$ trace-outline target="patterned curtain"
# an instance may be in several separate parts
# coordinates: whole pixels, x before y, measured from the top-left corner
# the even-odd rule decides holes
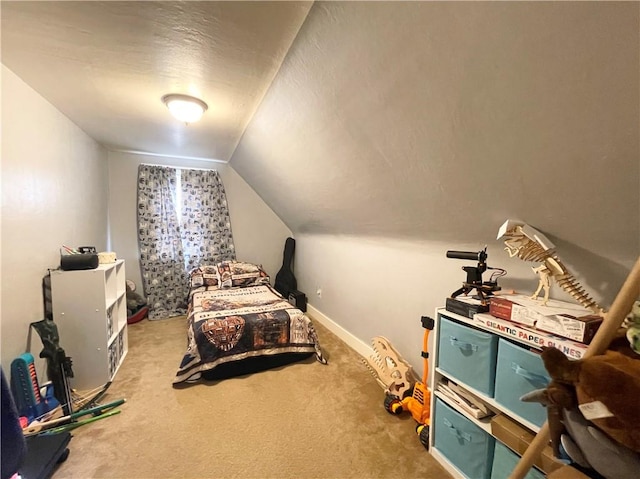
[[[224,187],[217,171],[213,170],[202,170],[184,169],[180,171],[181,177],[181,208],[182,242],[186,271],[205,264],[214,265],[221,261],[235,260],[235,250],[233,241],[229,214]]]
[[[138,171],[138,236],[142,277],[149,307],[149,319],[159,319],[186,313],[186,300],[188,293],[187,275],[185,269],[180,226],[176,207],[176,198],[177,170],[173,168],[149,165],[140,165]]]

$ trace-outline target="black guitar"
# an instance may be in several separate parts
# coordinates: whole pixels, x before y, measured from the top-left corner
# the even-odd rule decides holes
[[[286,239],[285,244],[283,258],[283,264],[276,276],[274,287],[285,299],[288,299],[289,293],[297,289],[297,281],[293,273],[293,258],[295,250],[295,240],[290,237]]]

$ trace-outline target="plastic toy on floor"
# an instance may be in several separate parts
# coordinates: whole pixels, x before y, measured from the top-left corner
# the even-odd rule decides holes
[[[422,325],[425,330],[423,342],[423,353],[424,367],[422,381],[416,381],[410,365],[400,357],[385,338],[378,337],[373,339],[373,346],[377,357],[371,357],[374,363],[370,365],[378,381],[385,389],[384,407],[389,413],[398,415],[405,411],[409,411],[413,418],[417,422],[416,431],[423,446],[428,449],[430,418],[430,407],[431,393],[427,386],[428,364],[428,342],[429,332],[434,328],[434,319],[427,317],[421,317]]]
[[[13,397],[20,416],[26,417],[29,422],[57,408],[60,404],[53,394],[53,388],[51,384],[46,388],[46,395],[42,395],[36,372],[34,361],[34,357],[29,353],[25,353],[12,361],[11,368],[11,386]]]

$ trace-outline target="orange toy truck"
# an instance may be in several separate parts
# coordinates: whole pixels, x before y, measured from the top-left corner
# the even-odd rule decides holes
[[[392,393],[387,392],[384,403],[385,409],[392,414],[400,414],[407,409],[410,412],[413,418],[417,423],[416,430],[420,440],[424,447],[428,449],[430,418],[430,407],[431,393],[427,386],[428,366],[428,340],[430,331],[433,330],[435,322],[432,318],[424,316],[421,319],[423,328],[425,328],[423,340],[423,349],[422,353],[423,361],[423,371],[422,382],[418,381],[409,389],[405,391],[402,398]]]

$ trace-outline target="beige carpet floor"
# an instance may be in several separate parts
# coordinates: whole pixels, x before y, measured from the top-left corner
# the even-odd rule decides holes
[[[409,415],[391,416],[383,408],[384,394],[358,355],[324,327],[315,322],[322,347],[330,363],[324,366],[312,358],[272,370],[216,382],[195,384],[179,389],[172,387],[172,380],[186,348],[186,318],[178,317],[159,321],[143,321],[129,326],[129,352],[103,402],[126,397],[120,414],[80,427],[73,432],[68,459],[55,472],[54,479],[73,478],[225,478],[265,479],[314,478],[335,479],[350,478],[437,479],[450,477],[421,445],[415,432],[415,423]]]

